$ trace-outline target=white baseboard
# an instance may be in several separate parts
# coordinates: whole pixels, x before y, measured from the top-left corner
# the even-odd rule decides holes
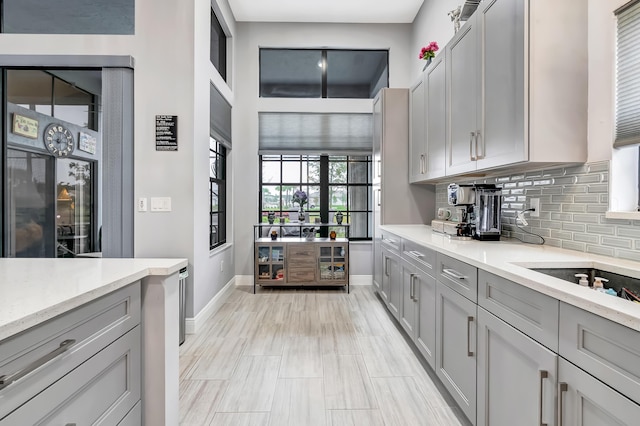
[[[371,275],[350,275],[349,278],[350,281],[350,285],[372,285],[373,281],[373,276]]]
[[[233,277],[209,302],[194,318],[185,318],[185,334],[196,334],[201,328],[208,318],[219,309],[226,300],[235,286],[236,277]]]

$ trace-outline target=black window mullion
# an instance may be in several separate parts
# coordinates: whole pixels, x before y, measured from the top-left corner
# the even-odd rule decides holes
[[[329,157],[324,155],[320,157],[320,217],[322,223],[328,223],[329,221]],[[320,232],[320,237],[326,238],[328,235],[328,227],[321,227]]]
[[[322,50],[322,98],[327,98],[328,96],[327,81],[327,50]]]

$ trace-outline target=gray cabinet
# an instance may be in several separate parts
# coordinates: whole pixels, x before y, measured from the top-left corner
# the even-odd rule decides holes
[[[420,78],[410,89],[410,126],[409,149],[409,179],[411,183],[424,180],[424,173],[426,148],[425,121],[425,104],[426,100],[425,95],[425,76],[423,73]]]
[[[424,160],[424,169],[423,176],[421,180],[438,178],[445,176],[446,152],[447,105],[446,102],[446,61],[445,63],[446,52],[443,52],[435,58],[425,73],[425,95],[426,123],[425,138],[426,148]]]
[[[474,424],[476,420],[476,315],[477,305],[439,281],[436,288],[436,374],[461,408],[467,418]]]
[[[387,248],[383,247],[382,252],[383,272],[381,290],[381,297],[385,302],[389,310],[396,319],[399,319],[400,306],[402,294],[401,288],[400,263],[400,256]]]
[[[557,355],[493,315],[482,308],[478,308],[477,405],[478,403],[477,426],[511,426],[515,424],[526,426],[553,425],[555,421],[555,404],[557,373]]]
[[[428,185],[410,185],[407,161],[409,157],[409,89],[385,88],[379,91],[373,102],[373,161],[372,180],[373,202],[373,251],[374,267],[373,276],[375,288],[379,287],[382,271],[375,267],[377,259],[381,259],[380,253],[381,247],[380,242],[383,233],[379,226],[387,224],[428,224],[435,216],[435,189]]]
[[[430,275],[419,269],[418,275],[414,278],[415,282],[415,294],[418,312],[418,317],[415,330],[415,343],[419,351],[431,367],[435,369],[436,345],[436,279]]]
[[[637,425],[640,418],[640,406],[567,361],[560,357],[558,364],[558,426],[590,426],[613,425]]]
[[[406,260],[402,259],[400,264],[401,286],[401,301],[399,313],[399,320],[401,325],[410,338],[414,340],[416,336],[416,327],[418,316],[417,295],[417,279],[420,273],[418,269]]]
[[[437,258],[436,278],[442,283],[446,284],[451,288],[475,303],[478,297],[478,276],[477,269],[473,266],[448,256],[438,253]]]

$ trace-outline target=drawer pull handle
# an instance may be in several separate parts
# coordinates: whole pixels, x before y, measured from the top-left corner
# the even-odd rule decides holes
[[[64,353],[77,343],[75,339],[67,339],[60,343],[60,346],[56,349],[29,364],[20,370],[12,374],[0,376],[0,390],[8,386],[12,383],[27,375],[38,368]]]
[[[421,253],[417,251],[409,251],[408,253],[415,257],[420,258],[424,257],[424,254]]]
[[[543,385],[544,379],[548,379],[548,371],[544,370],[540,370],[539,373],[540,378],[539,391],[539,422],[540,426],[547,426],[547,424],[543,422]]]
[[[390,244],[396,244],[396,240],[392,239],[390,239],[384,238],[383,241]]]
[[[562,396],[563,398],[563,393],[567,391],[568,387],[567,383],[559,383],[558,400],[558,426],[562,426],[563,418],[563,402]]]
[[[467,338],[468,354],[467,352],[468,357],[473,357],[475,352],[471,351],[470,344],[470,324],[474,321],[474,317],[472,316],[468,316],[467,331]]]
[[[447,268],[443,269],[443,271],[444,274],[454,278],[462,280],[467,278],[467,277],[452,269],[446,269]]]

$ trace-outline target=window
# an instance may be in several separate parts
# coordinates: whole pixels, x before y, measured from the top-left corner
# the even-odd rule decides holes
[[[260,221],[266,222],[268,212],[272,211],[285,222],[297,220],[298,207],[291,202],[294,191],[301,189],[307,193],[309,200],[305,208],[309,215],[308,220],[313,223],[317,218],[324,223],[335,223],[334,215],[340,210],[344,215],[343,224],[349,224],[349,237],[354,240],[372,239],[371,157],[366,155],[360,156],[296,155],[260,155]],[[344,228],[336,227],[337,236],[344,236]]]
[[[220,246],[226,242],[226,150],[224,146],[213,138],[210,138],[210,182],[209,186],[210,208],[210,249]]]
[[[610,211],[623,212],[640,211],[640,78],[640,53],[637,48],[640,37],[640,1],[634,0],[615,11],[617,22],[616,66],[615,85],[615,130],[614,151],[612,157],[611,183]],[[635,172],[629,174],[630,169]]]
[[[210,46],[210,60],[221,76],[225,81],[227,80],[226,73],[226,51],[227,37],[218,19],[215,14],[213,9],[211,9],[211,23]]]
[[[118,34],[131,35],[135,33],[135,0],[104,1],[100,0],[66,0],[46,1],[2,0],[0,4],[1,29],[3,33],[24,34]]]
[[[262,48],[260,52],[260,97],[313,98],[374,98],[381,87],[388,87],[388,50],[339,50],[317,49],[282,49]]]

